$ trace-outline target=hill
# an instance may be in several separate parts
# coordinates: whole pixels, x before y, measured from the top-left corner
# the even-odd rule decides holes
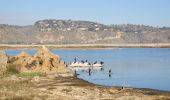
[[[3,24],[0,25],[0,44],[103,44],[107,43],[111,44],[132,43],[170,43],[170,28],[168,27],[161,27],[161,28],[149,26],[141,25],[124,24],[122,25],[106,25],[94,22],[86,21],[61,20],[57,20],[51,19],[49,20],[44,20],[36,21],[34,25],[24,26],[7,25]]]

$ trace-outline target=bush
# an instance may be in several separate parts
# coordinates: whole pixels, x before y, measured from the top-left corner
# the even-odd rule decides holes
[[[7,69],[4,74],[8,75],[11,74],[18,74],[20,71],[20,65],[18,64],[8,64],[7,67]]]
[[[14,74],[19,77],[31,78],[35,76],[43,76],[43,74],[39,72],[22,72],[20,73],[21,66],[18,64],[8,64],[6,68],[8,69],[4,72],[2,77],[6,77],[11,75],[15,75]]]

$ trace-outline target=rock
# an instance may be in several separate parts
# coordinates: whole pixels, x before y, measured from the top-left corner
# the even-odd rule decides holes
[[[19,81],[19,79],[16,75],[12,75],[10,78],[10,80],[15,81]]]
[[[54,79],[59,76],[57,75],[47,75],[46,77],[50,79]]]
[[[2,75],[6,70],[7,62],[8,58],[5,53],[4,51],[0,51],[0,75]]]
[[[65,77],[74,77],[74,74],[70,73],[65,73],[67,74],[61,74],[58,76]]]
[[[60,77],[60,78],[63,77],[63,78],[66,77],[74,77],[74,74],[70,73],[65,73],[63,74],[59,73],[61,74],[55,73],[51,73],[47,75],[48,78],[53,79]]]
[[[44,91],[42,92],[49,91],[45,88],[40,88],[37,90]]]
[[[39,76],[34,76],[31,81],[32,82],[39,82],[40,78]]]

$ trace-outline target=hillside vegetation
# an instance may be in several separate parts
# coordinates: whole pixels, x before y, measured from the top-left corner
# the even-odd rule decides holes
[[[166,27],[162,27],[162,28],[147,26],[141,25],[133,25],[129,24],[119,25],[104,25],[99,23],[87,21],[83,21],[63,20],[54,20],[50,19],[52,20],[44,20],[36,21],[34,25],[26,26],[5,25],[3,24],[0,25],[0,44],[107,44],[111,44],[132,43],[170,43],[170,28]]]

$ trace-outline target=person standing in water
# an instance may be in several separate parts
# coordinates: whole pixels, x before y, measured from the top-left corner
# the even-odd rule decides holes
[[[75,69],[74,74],[74,75],[77,79],[77,71]]]
[[[75,59],[74,57],[74,63],[78,62],[77,61],[76,57]]]
[[[91,71],[90,67],[88,71],[89,75],[90,77],[91,75]]]
[[[111,73],[111,68],[109,71],[109,77],[111,77],[112,71]]]

